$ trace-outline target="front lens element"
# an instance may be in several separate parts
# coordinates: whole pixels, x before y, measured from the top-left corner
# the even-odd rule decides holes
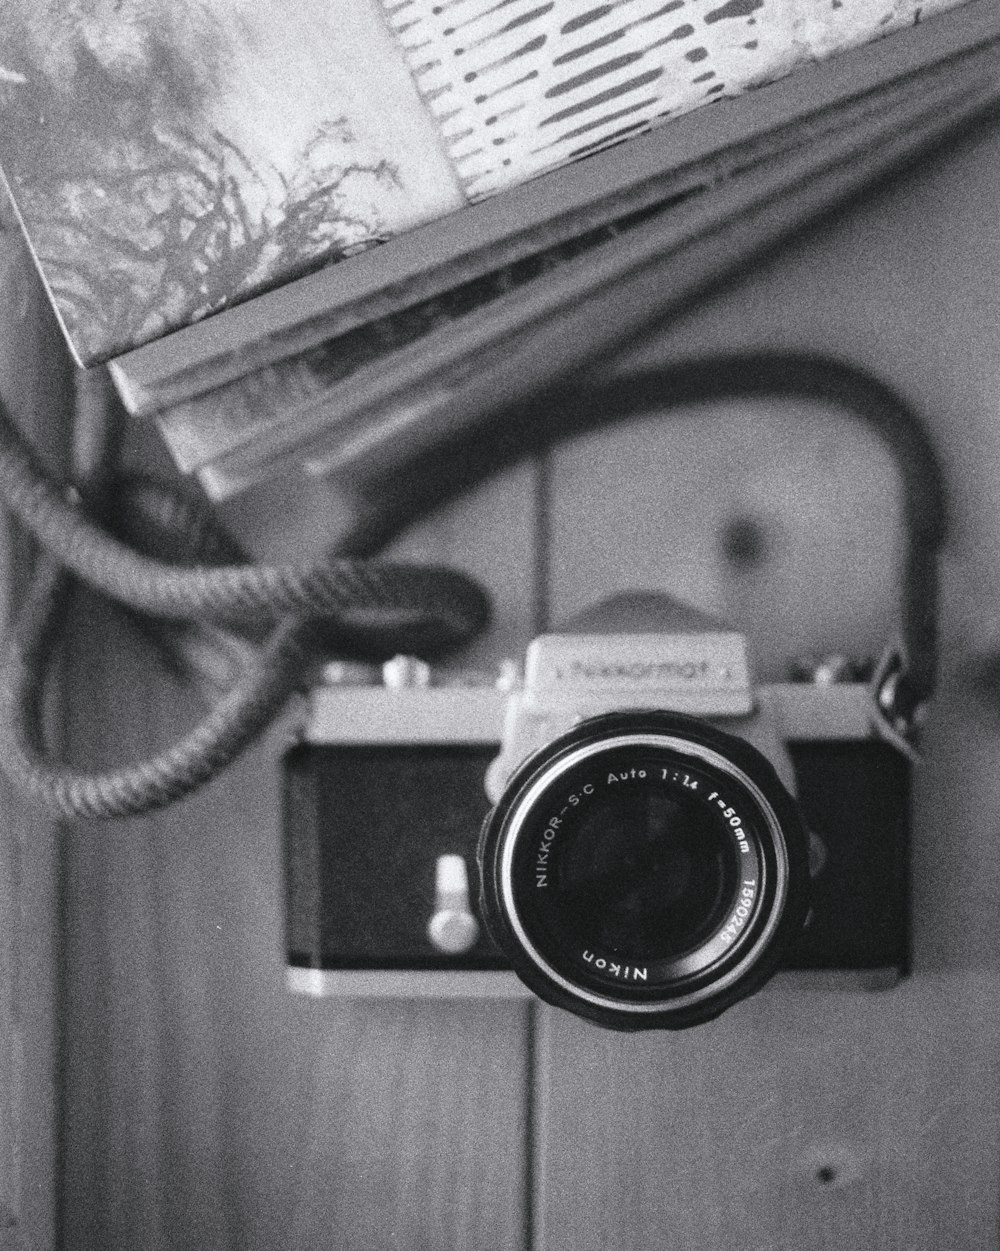
[[[639,778],[623,795],[616,788],[631,777],[631,771],[609,771],[609,792],[585,807],[585,814],[572,831],[567,823],[564,854],[554,858],[550,907],[554,926],[583,946],[626,954],[634,961],[668,959],[698,947],[718,927],[735,894],[739,871],[738,855],[728,832],[705,806],[686,794],[676,794],[656,774],[658,765],[648,761],[636,771]],[[693,779],[690,785],[705,785]]]

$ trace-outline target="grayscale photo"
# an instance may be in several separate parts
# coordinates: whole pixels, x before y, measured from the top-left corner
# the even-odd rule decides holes
[[[0,0],[0,1251],[989,1251],[1000,1248],[1000,981],[994,936],[1000,767],[1000,4],[981,0]]]

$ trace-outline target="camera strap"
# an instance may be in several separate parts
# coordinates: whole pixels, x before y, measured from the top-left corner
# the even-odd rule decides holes
[[[208,781],[252,742],[308,672],[314,652],[317,616],[328,618],[345,646],[384,644],[395,629],[418,648],[449,646],[476,632],[488,617],[488,597],[458,571],[357,560],[374,554],[410,523],[499,469],[572,434],[692,402],[746,396],[818,400],[836,405],[870,425],[889,448],[901,473],[905,540],[898,642],[881,665],[874,695],[882,732],[907,750],[934,683],[936,665],[937,555],[945,534],[945,500],[941,471],[931,442],[916,414],[895,392],[865,372],[838,360],[796,353],[764,352],[704,358],[595,385],[547,390],[522,407],[503,412],[470,410],[442,436],[440,423],[423,429],[419,413],[387,457],[381,444],[374,465],[362,455],[352,466],[356,508],[353,526],[327,560],[310,567],[172,566],[128,547],[90,516],[79,493],[49,478],[0,405],[0,491],[7,506],[34,535],[52,559],[43,561],[0,672],[0,765],[19,789],[61,815],[130,816],[170,803]],[[154,758],[101,774],[84,774],[50,759],[42,739],[38,700],[50,659],[65,586],[61,565],[128,606],[159,616],[190,618],[218,612],[225,620],[259,610],[276,623],[258,662],[189,735]]]
[[[350,479],[358,498],[357,528],[345,545],[360,554],[375,549],[418,516],[461,493],[505,465],[566,438],[637,416],[677,411],[681,406],[737,398],[757,398],[813,402],[845,412],[871,428],[893,456],[901,484],[904,537],[897,632],[876,671],[873,693],[880,731],[903,748],[912,741],[922,710],[934,688],[937,664],[938,554],[945,537],[947,513],[943,476],[935,448],[916,410],[900,394],[863,368],[833,357],[796,351],[758,351],[700,357],[664,367],[593,383],[594,369],[580,385],[550,388],[525,405],[502,413],[470,410],[444,431],[431,413],[423,422],[418,414],[402,437],[353,462]]]

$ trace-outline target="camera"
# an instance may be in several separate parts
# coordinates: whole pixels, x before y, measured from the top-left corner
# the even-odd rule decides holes
[[[291,986],[317,993],[511,993],[513,978],[549,1003],[612,1029],[680,1028],[703,1023],[760,988],[777,969],[849,971],[877,984],[891,983],[907,970],[910,759],[884,735],[872,684],[848,663],[817,664],[784,683],[754,684],[745,636],[662,594],[629,593],[604,603],[530,644],[523,672],[506,665],[498,680],[460,674],[441,679],[419,662],[398,658],[382,673],[364,666],[336,665],[312,691],[285,763],[284,812],[287,956]]]

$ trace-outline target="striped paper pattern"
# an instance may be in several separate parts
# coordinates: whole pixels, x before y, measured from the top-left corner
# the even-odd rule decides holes
[[[436,121],[454,169],[470,201],[480,199],[649,128],[655,122],[784,75],[801,64],[871,40],[965,0],[602,0],[382,0],[390,25],[404,49],[416,85]]]

